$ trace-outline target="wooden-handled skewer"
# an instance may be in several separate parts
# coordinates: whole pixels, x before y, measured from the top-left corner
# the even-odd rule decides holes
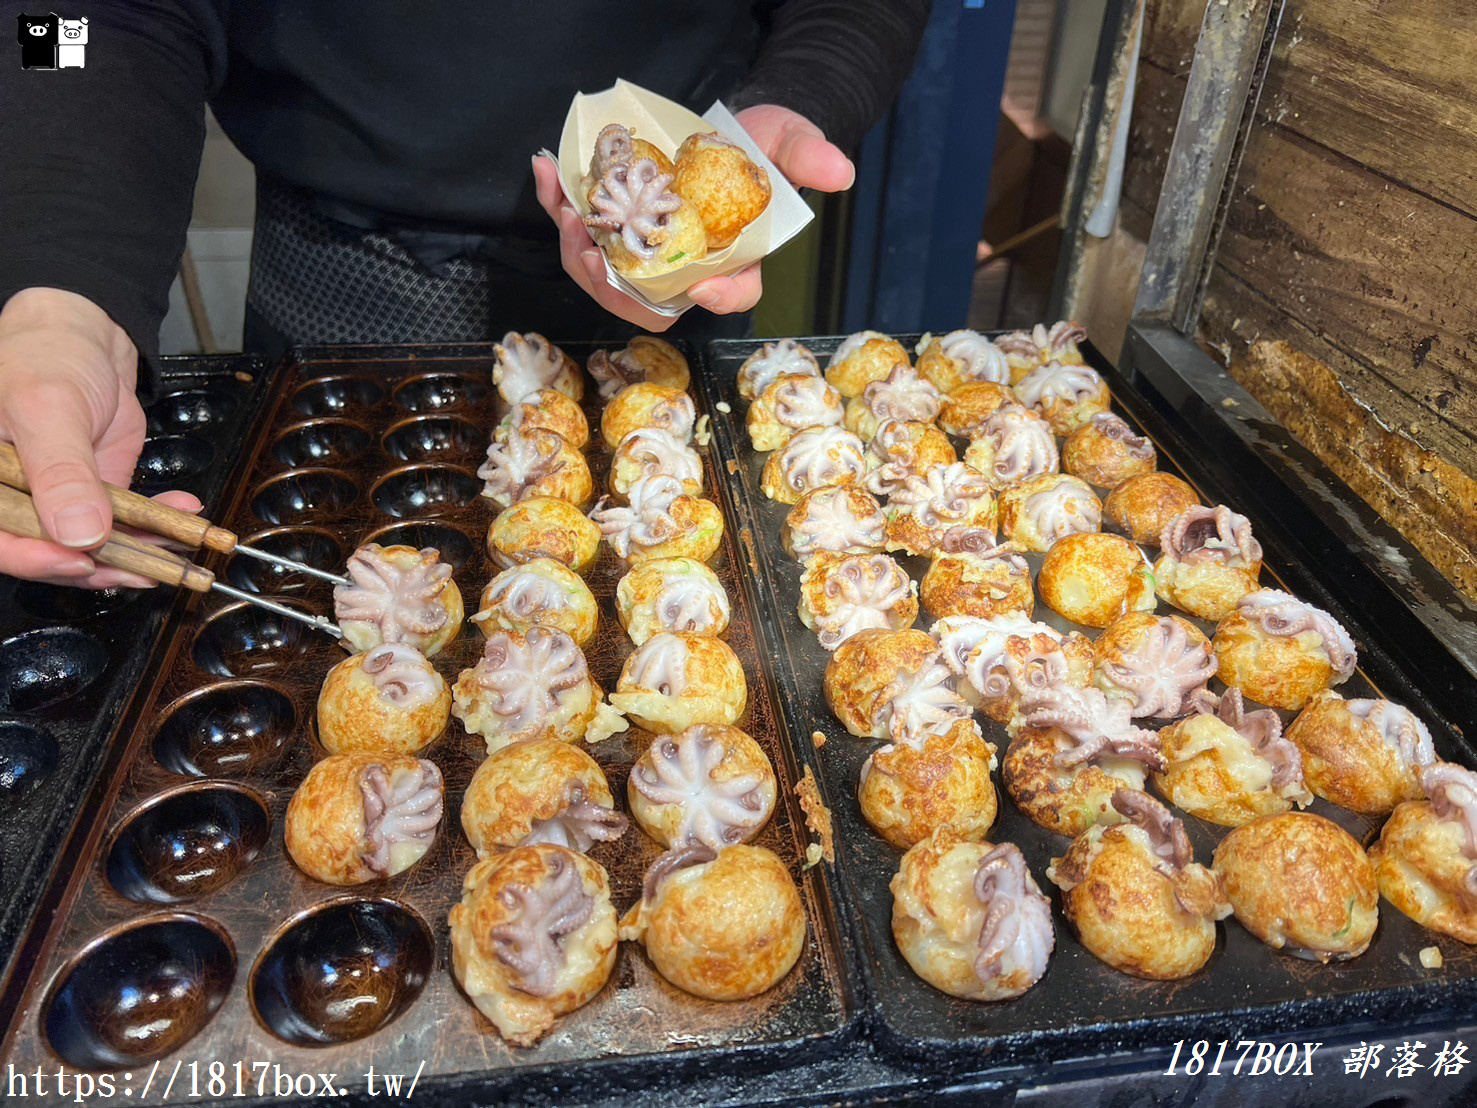
[[[117,522],[176,541],[192,549],[206,548],[223,553],[238,552],[291,571],[299,572],[339,585],[351,585],[345,577],[241,544],[235,534],[200,517],[178,510],[129,490],[103,483]],[[17,453],[9,443],[0,442],[0,484],[25,491],[30,488]]]
[[[211,571],[162,548],[145,543],[131,536],[114,531],[100,548],[89,552],[95,562],[158,582],[204,593],[213,590],[312,626],[342,639],[342,630],[326,617],[314,615],[235,588],[217,581]],[[0,529],[21,537],[49,540],[28,494],[0,483]]]

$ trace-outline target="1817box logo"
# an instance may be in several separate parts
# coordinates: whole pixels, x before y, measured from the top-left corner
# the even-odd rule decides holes
[[[25,69],[48,70],[85,67],[85,54],[88,37],[88,22],[87,18],[69,19],[51,13],[38,16],[24,14],[18,15],[18,41],[21,47],[21,67]]]

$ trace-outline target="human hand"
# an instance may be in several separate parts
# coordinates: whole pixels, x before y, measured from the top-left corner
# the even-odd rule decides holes
[[[86,552],[102,545],[113,523],[102,481],[127,486],[143,444],[146,418],[135,396],[136,354],[129,337],[100,308],[78,294],[47,288],[31,288],[15,294],[0,310],[0,439],[12,441],[20,457],[42,525],[55,543],[0,533],[0,572],[20,577],[88,588],[150,587],[153,581],[96,564]],[[184,511],[200,511],[200,502],[188,493],[170,492],[156,498]]]
[[[833,193],[850,188],[855,178],[854,166],[838,147],[826,141],[820,129],[797,113],[775,105],[757,105],[736,113],[739,121],[783,175],[797,187]],[[533,167],[539,201],[559,229],[563,267],[575,282],[611,313],[651,332],[666,331],[676,320],[656,314],[606,282],[603,257],[573,207],[565,200],[560,185],[557,165],[550,157],[534,156]],[[718,315],[750,311],[762,296],[761,266],[757,263],[731,275],[705,279],[687,292],[695,303]]]

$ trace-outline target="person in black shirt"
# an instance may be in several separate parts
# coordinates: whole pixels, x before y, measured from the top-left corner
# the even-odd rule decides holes
[[[551,163],[528,165],[533,152],[556,141],[570,96],[625,78],[701,111],[721,97],[793,184],[829,191],[850,187],[854,171],[845,154],[886,108],[908,72],[928,14],[929,0],[548,0],[538,3],[377,0],[134,0],[86,6],[90,34],[86,67],[43,74],[0,64],[0,436],[18,447],[50,543],[0,534],[0,573],[95,587],[146,583],[95,565],[88,556],[112,524],[98,480],[127,483],[142,445],[145,421],[135,389],[148,390],[169,288],[182,250],[202,142],[205,103],[258,170],[258,209],[247,310],[248,345],[269,351],[296,342],[484,340],[512,329],[603,339],[614,325],[662,330],[670,323],[606,286],[594,245],[562,198]],[[716,316],[746,312],[761,295],[757,268],[696,286],[692,298]],[[20,19],[23,4],[0,0],[0,19]],[[169,504],[199,510],[187,493],[165,493]]]

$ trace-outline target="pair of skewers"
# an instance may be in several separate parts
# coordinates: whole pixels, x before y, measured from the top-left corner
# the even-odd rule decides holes
[[[89,553],[96,562],[162,583],[202,593],[214,591],[307,624],[340,639],[343,631],[325,616],[312,614],[236,588],[217,580],[210,570],[165,547],[149,544],[134,536],[114,529],[101,547]],[[208,549],[228,554],[237,553],[339,585],[351,586],[347,578],[240,543],[235,534],[202,518],[172,508],[128,490],[104,484],[116,523],[178,543],[191,550]],[[20,458],[9,443],[0,443],[0,529],[22,537],[50,540],[37,515]]]

